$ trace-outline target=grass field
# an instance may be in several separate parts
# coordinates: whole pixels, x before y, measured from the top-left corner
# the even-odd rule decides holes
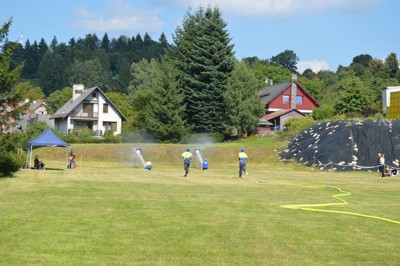
[[[188,178],[183,178],[183,167],[180,157],[186,146],[176,145],[75,145],[73,150],[77,153],[78,169],[65,171],[66,150],[62,148],[43,148],[36,151],[46,163],[47,170],[20,170],[14,178],[0,178],[0,265],[7,265],[369,265],[399,265],[400,205],[400,177],[377,179],[377,173],[359,172],[327,172],[280,162],[276,153],[276,143],[258,143],[252,145],[243,143],[209,146],[199,146],[211,165],[208,172],[201,171],[199,165],[193,164]],[[374,216],[370,218],[348,214],[285,209],[280,206],[292,204],[325,204],[341,202],[331,196],[341,193],[329,186],[336,186],[352,194],[340,197],[348,203],[341,206],[318,207],[322,209]],[[133,168],[131,152],[134,147],[142,147],[144,156],[153,160],[154,171],[145,171],[141,168]],[[238,179],[237,153],[243,144],[250,158],[248,164],[249,176]],[[382,221],[376,218],[390,219],[395,222]]]

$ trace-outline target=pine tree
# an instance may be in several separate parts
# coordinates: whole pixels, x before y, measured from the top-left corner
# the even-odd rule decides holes
[[[225,105],[223,101],[223,95],[226,90],[227,79],[233,68],[233,45],[229,44],[230,40],[229,36],[225,28],[227,25],[221,17],[219,10],[209,7],[205,9],[201,8],[193,15],[188,12],[183,22],[183,28],[177,28],[174,40],[176,47],[172,53],[175,58],[176,66],[181,72],[179,78],[181,81],[180,86],[185,96],[184,101],[186,105],[185,113],[185,117],[195,133],[204,133],[221,132],[225,116]]]
[[[185,129],[184,121],[182,119],[182,115],[185,107],[182,103],[183,99],[183,95],[179,91],[174,81],[176,75],[171,64],[170,64],[166,58],[159,66],[161,75],[159,79],[160,82],[154,92],[154,101],[151,102],[151,107],[148,115],[152,118],[147,126],[148,131],[159,141],[164,142],[171,142],[175,143],[179,142],[184,135],[189,131]]]
[[[110,41],[106,32],[103,36],[100,47],[106,51],[108,54],[110,51]]]
[[[7,42],[6,38],[8,34],[9,28],[12,23],[12,18],[0,28],[0,109],[0,124],[1,132],[10,126],[10,119],[16,120],[23,108],[15,108],[10,111],[9,107],[18,107],[14,104],[21,100],[21,95],[13,92],[13,87],[19,80],[23,66],[23,64],[18,65],[14,68],[11,68],[12,57],[18,44],[14,42]],[[19,156],[17,156],[16,150],[18,143],[13,138],[15,134],[5,134],[0,139],[0,176],[7,175],[17,171],[22,166],[23,162]]]
[[[17,65],[14,69],[11,69],[10,65],[14,51],[17,47],[17,43],[13,42],[8,42],[6,39],[10,27],[12,23],[12,18],[8,22],[4,23],[0,30],[0,94],[0,128],[7,127],[10,117],[15,118],[18,116],[17,109],[13,112],[7,112],[9,109],[9,105],[17,103],[21,99],[16,95],[12,95],[13,88],[20,78],[21,72],[24,64]]]
[[[141,61],[145,66],[140,72],[136,73],[138,90],[135,91],[133,103],[136,113],[134,127],[137,129],[143,130],[151,134],[158,142],[178,142],[187,131],[181,117],[184,109],[184,105],[182,105],[183,96],[179,91],[176,85],[176,74],[172,66],[166,58],[161,64],[154,59],[150,63],[144,64],[145,61]],[[138,74],[145,76],[151,77],[151,83],[148,79],[138,78]]]

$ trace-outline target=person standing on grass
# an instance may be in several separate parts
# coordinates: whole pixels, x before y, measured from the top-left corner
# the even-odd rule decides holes
[[[242,174],[244,171],[247,176],[248,174],[246,167],[248,157],[246,153],[244,152],[244,148],[241,148],[241,150],[239,154],[239,178],[243,177],[242,176]]]
[[[75,155],[72,149],[71,149],[69,153],[68,154],[68,164],[67,168],[70,169],[72,169],[74,165],[75,161]]]
[[[190,148],[187,148],[185,152],[183,154],[182,152],[182,157],[184,160],[184,167],[185,173],[184,175],[186,178],[189,172],[190,162],[192,159],[192,154],[190,152]]]
[[[384,154],[382,153],[377,154],[379,155],[379,162],[378,160],[379,166],[379,173],[380,171],[379,177],[382,178],[385,176],[385,161]]]

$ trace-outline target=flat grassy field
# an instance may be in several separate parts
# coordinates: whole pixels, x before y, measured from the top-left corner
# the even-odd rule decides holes
[[[61,148],[42,148],[35,151],[46,164],[47,170],[21,170],[12,178],[0,178],[0,265],[400,265],[400,177],[378,178],[376,172],[334,172],[317,170],[279,161],[276,153],[278,144],[256,141],[257,145],[238,143],[211,145],[188,145],[193,148],[200,148],[210,164],[210,170],[202,172],[199,163],[193,163],[188,178],[183,177],[183,165],[180,155],[187,146],[183,145],[128,144],[86,145],[73,145],[77,155],[78,169],[65,170],[67,149]],[[243,144],[250,158],[248,164],[249,175],[239,180],[237,154]],[[144,159],[151,159],[155,168],[151,171],[144,171],[137,160],[133,161],[132,152],[134,148],[142,148]],[[325,204],[329,206],[315,206],[324,212],[307,211],[305,206],[286,210],[282,205]],[[338,199],[332,196],[342,194]]]

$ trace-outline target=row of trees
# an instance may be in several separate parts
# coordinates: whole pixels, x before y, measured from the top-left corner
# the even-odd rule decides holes
[[[33,47],[27,43],[21,52],[21,46],[17,46],[11,65],[16,64],[25,58],[25,78],[31,75],[36,79],[26,79],[30,83],[20,83],[16,90],[32,99],[46,98],[50,112],[54,112],[72,96],[70,86],[74,83],[84,83],[86,87],[99,86],[130,120],[124,126],[125,133],[139,130],[149,132],[158,140],[177,142],[187,133],[222,133],[228,135],[237,131],[238,135],[253,131],[263,110],[258,100],[257,93],[265,84],[266,77],[276,83],[288,81],[292,73],[297,71],[296,65],[299,59],[293,51],[287,50],[269,59],[246,58],[238,62],[234,55],[233,46],[220,11],[209,7],[200,9],[194,13],[188,12],[184,18],[182,26],[177,28],[173,39],[174,43],[169,45],[163,34],[156,43],[146,34],[143,41],[139,35],[132,39],[122,36],[109,42],[106,33],[101,41],[94,35],[87,35],[85,39],[58,44],[55,38],[48,48],[43,39],[33,51],[41,51],[41,60],[36,73],[28,61],[35,57],[25,52]],[[323,105],[313,113],[315,119],[323,119],[342,114],[361,115],[370,115],[381,110],[381,90],[388,86],[398,85],[400,80],[397,55],[392,53],[383,61],[376,59],[369,55],[357,55],[350,66],[341,66],[335,71],[322,71],[315,73],[308,69],[298,76],[299,82]],[[63,67],[68,64],[54,59],[69,59],[69,68]],[[157,51],[148,56],[140,57],[145,51]],[[121,60],[127,60],[122,67],[116,67]],[[49,79],[42,79],[47,72],[52,73]],[[46,83],[59,85],[42,85]]]
[[[157,43],[146,34],[143,41],[139,34],[134,38],[122,37],[109,41],[106,33],[101,41],[93,34],[77,41],[71,39],[68,45],[64,43],[58,44],[55,37],[49,47],[42,39],[38,45],[27,42],[24,47],[17,43],[8,41],[7,36],[11,20],[0,29],[0,96],[1,126],[7,126],[10,117],[18,117],[17,111],[7,112],[7,104],[15,103],[25,98],[46,100],[50,113],[54,112],[72,97],[72,83],[83,83],[86,87],[99,86],[128,119],[123,128],[123,134],[128,135],[134,132],[146,132],[159,142],[180,142],[188,133],[214,133],[222,135],[243,135],[254,130],[260,117],[264,112],[257,94],[263,86],[266,78],[277,83],[288,81],[292,73],[297,71],[296,65],[299,59],[293,51],[287,50],[269,59],[247,58],[237,61],[226,25],[218,9],[210,7],[187,13],[181,26],[176,29],[173,44],[168,44],[163,34]],[[357,55],[350,66],[341,66],[335,71],[322,71],[315,73],[308,69],[298,77],[299,82],[323,105],[312,114],[317,119],[324,119],[339,115],[370,115],[381,110],[381,92],[384,87],[398,85],[400,81],[399,62],[395,53],[391,53],[383,62],[368,55]],[[17,142],[4,134],[0,140],[0,169],[5,165],[15,165],[11,161],[18,158],[10,156]],[[24,80],[17,84],[21,74]]]
[[[35,40],[32,45],[28,39],[23,46],[17,42],[12,60],[11,65],[18,65],[24,61],[24,65],[21,75],[22,78],[28,80],[41,87],[46,95],[75,83],[83,83],[89,86],[99,86],[106,91],[112,91],[126,93],[126,89],[131,79],[129,68],[132,63],[145,59],[160,58],[165,52],[169,45],[163,32],[158,41],[155,41],[146,33],[143,38],[138,34],[130,38],[126,36],[121,36],[110,40],[106,32],[101,40],[94,34],[88,34],[85,38],[76,40],[72,37],[68,43],[58,43],[57,38],[55,36],[48,47],[43,37],[38,44]]]

